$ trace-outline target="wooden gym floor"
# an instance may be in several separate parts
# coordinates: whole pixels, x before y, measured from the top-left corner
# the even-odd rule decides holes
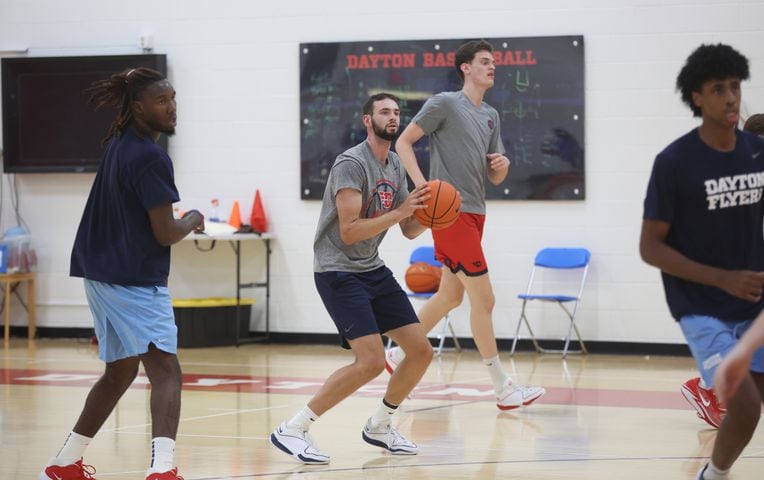
[[[387,380],[386,373],[321,418],[310,431],[319,446],[333,457],[330,466],[300,466],[267,442],[270,432],[304,404],[333,370],[351,361],[350,354],[338,347],[253,344],[236,348],[183,349],[178,353],[184,372],[184,391],[176,460],[185,480],[274,479],[308,480],[351,479],[514,479],[537,480],[568,479],[692,479],[709,454],[716,432],[699,420],[678,392],[682,382],[695,374],[691,358],[594,355],[568,357],[522,353],[512,359],[505,355],[502,360],[517,381],[547,387],[548,394],[530,407],[501,413],[495,406],[487,373],[475,351],[447,352],[434,360],[413,398],[402,405],[396,422],[400,431],[420,445],[420,455],[409,457],[391,456],[361,441],[362,424],[377,407]],[[0,479],[34,479],[49,457],[55,454],[77,418],[89,388],[103,370],[94,347],[83,341],[13,339],[0,356]],[[150,457],[149,392],[144,376],[139,377],[87,450],[85,461],[97,467],[97,479],[142,479]],[[764,434],[761,427],[735,466],[730,479],[759,479],[764,471]]]

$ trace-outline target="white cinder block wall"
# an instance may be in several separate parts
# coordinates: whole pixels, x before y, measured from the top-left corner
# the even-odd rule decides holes
[[[696,125],[674,90],[674,80],[686,56],[701,43],[724,42],[735,46],[751,60],[752,80],[744,84],[743,116],[764,110],[764,1],[702,0],[539,0],[532,3],[496,0],[473,3],[442,0],[347,3],[339,0],[270,2],[181,0],[119,2],[111,0],[40,1],[0,0],[0,55],[24,47],[34,56],[137,53],[140,36],[153,35],[155,52],[168,54],[169,75],[178,92],[179,125],[170,147],[184,208],[208,209],[210,198],[219,197],[224,214],[237,199],[248,219],[255,189],[260,189],[273,233],[271,329],[280,332],[331,332],[335,331],[313,287],[311,250],[319,203],[299,199],[299,42],[559,35],[584,34],[586,53],[586,201],[576,202],[489,202],[485,246],[497,295],[495,322],[498,338],[511,338],[520,305],[515,295],[523,290],[534,253],[546,245],[583,245],[593,251],[593,264],[579,322],[586,340],[678,343],[683,341],[665,306],[658,272],[640,262],[637,248],[644,192],[653,158],[667,143]],[[92,180],[93,174],[25,174],[15,176],[21,213],[32,230],[39,259],[38,325],[45,327],[88,327],[91,323],[80,280],[68,278],[69,254],[76,227]],[[227,245],[220,245],[211,253],[197,253],[190,242],[174,247],[170,288],[177,297],[233,295],[233,256]],[[395,231],[388,235],[381,254],[402,279],[411,247],[430,242],[427,234],[411,243]],[[263,273],[261,244],[245,245],[245,280],[258,280]],[[553,311],[542,311],[536,324],[543,337],[562,336],[562,324],[551,321]],[[2,229],[16,225],[10,206],[8,175],[4,175]],[[453,313],[458,334],[469,334],[468,309],[463,306]],[[254,309],[253,327],[262,328],[262,292],[253,292],[260,305]],[[13,325],[24,325],[24,318],[15,307]]]

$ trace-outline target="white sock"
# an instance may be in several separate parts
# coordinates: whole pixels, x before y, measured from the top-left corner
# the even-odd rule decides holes
[[[402,348],[398,347],[394,347],[390,350],[392,351],[392,357],[395,362],[399,364],[399,363],[403,361],[405,357],[405,353]]]
[[[383,399],[377,411],[371,418],[371,425],[376,427],[377,426],[382,426],[390,424],[393,415],[397,410],[399,406],[398,405],[394,405],[388,402],[383,398]]]
[[[718,468],[714,465],[712,461],[709,461],[703,474],[702,479],[705,480],[724,480],[728,478],[729,470],[722,470]]]
[[[61,450],[59,451],[54,460],[57,465],[62,466],[69,465],[74,463],[82,458],[87,447],[92,439],[92,438],[83,436],[72,431],[68,436]]]
[[[303,431],[308,431],[310,427],[319,417],[306,405],[303,409],[296,414],[292,419],[287,422],[287,426],[293,428]]]
[[[175,440],[167,437],[154,437],[151,442],[152,452],[152,457],[150,470],[156,473],[163,473],[172,470],[174,466],[174,456]]]
[[[512,380],[504,370],[501,364],[500,357],[497,355],[491,358],[484,358],[483,361],[487,367],[496,391],[499,392],[503,387],[507,380]]]

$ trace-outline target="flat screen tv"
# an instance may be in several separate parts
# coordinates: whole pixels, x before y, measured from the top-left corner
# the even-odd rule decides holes
[[[148,67],[166,74],[166,55],[156,54],[134,55],[57,57],[33,57],[3,58],[0,64],[2,93],[3,163],[5,173],[88,172],[97,170],[103,150],[102,142],[114,117],[119,113],[116,109],[104,108],[95,111],[87,105],[87,96],[82,92],[95,81],[106,78],[127,68]],[[165,149],[168,141],[163,134],[161,141]]]

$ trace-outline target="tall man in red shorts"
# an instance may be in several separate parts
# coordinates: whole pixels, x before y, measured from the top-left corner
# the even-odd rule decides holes
[[[457,223],[445,229],[432,231],[437,258],[445,265],[439,289],[418,313],[422,328],[427,331],[431,330],[446,313],[461,304],[466,290],[471,306],[470,320],[473,338],[493,381],[499,409],[506,410],[530,404],[545,393],[545,389],[538,387],[526,387],[515,384],[501,365],[492,322],[492,315],[495,299],[481,243],[485,218],[485,179],[498,186],[507,176],[510,163],[500,136],[500,120],[497,110],[483,102],[484,93],[494,85],[495,67],[491,44],[483,40],[467,42],[458,48],[455,55],[455,68],[464,82],[463,90],[455,92],[443,92],[430,98],[397,140],[396,149],[401,161],[416,186],[423,185],[426,180],[417,163],[412,145],[426,134],[430,139],[430,178],[444,180],[455,186],[462,196],[462,209]],[[386,355],[388,369],[392,371],[405,356],[400,348],[393,348]]]

